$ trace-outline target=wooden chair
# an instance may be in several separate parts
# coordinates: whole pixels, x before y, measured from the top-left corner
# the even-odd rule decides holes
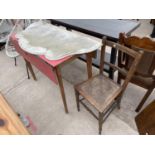
[[[99,74],[91,78],[86,81],[76,85],[75,87],[75,91],[77,106],[78,112],[80,109],[80,103],[98,120],[99,124],[99,134],[101,134],[102,130],[102,125],[105,120],[113,109],[117,106],[120,107],[120,99],[123,94],[123,93],[126,88],[128,83],[131,78],[142,55],[142,53],[135,52],[134,50],[128,48],[116,43],[109,41],[108,41],[104,38],[102,42],[103,42],[102,49],[101,47],[100,67]],[[117,71],[122,72],[122,69],[117,66],[116,64],[112,64],[104,61],[105,49],[107,46],[111,47],[117,50],[124,52],[130,56],[133,57],[134,60],[128,72],[126,79],[122,85],[116,84],[118,83],[114,81],[110,79],[110,78],[103,74],[104,63],[108,65],[114,69],[115,70],[119,70]],[[98,116],[83,102],[84,100],[88,101],[97,111],[98,112]],[[80,94],[82,97],[82,99],[80,99]]]
[[[139,133],[140,134],[145,135],[143,134],[155,135],[155,100],[153,101],[145,108],[143,109],[145,110],[141,110],[143,111],[139,113],[135,118],[135,120]]]
[[[144,37],[145,38],[140,38],[136,36],[127,37],[125,34],[121,33],[119,39],[120,44],[124,45],[137,51],[139,50],[143,50],[144,52],[144,53],[140,62],[137,68],[135,73],[130,82],[131,82],[145,89],[147,89],[147,91],[143,98],[140,102],[137,108],[136,107],[136,112],[140,111],[140,110],[148,97],[151,93],[155,87],[155,77],[153,74],[153,73],[155,69],[155,41],[152,41],[151,39]],[[124,74],[119,73],[118,78],[118,83],[122,82],[121,81],[121,79],[124,79],[126,75],[126,71],[127,71],[129,67],[131,62],[132,62],[131,58],[129,58],[120,52],[119,51],[118,58],[118,66],[122,68],[124,68]]]

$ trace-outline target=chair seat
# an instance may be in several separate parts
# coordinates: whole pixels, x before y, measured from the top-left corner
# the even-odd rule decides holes
[[[103,112],[107,110],[111,105],[114,102],[112,102],[120,92],[121,90],[119,85],[107,77],[103,75],[98,75],[92,78],[87,81],[75,86],[75,88],[80,94],[81,95],[93,105],[99,112]]]

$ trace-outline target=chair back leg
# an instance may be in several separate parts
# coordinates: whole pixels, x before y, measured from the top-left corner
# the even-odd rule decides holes
[[[121,84],[121,77],[120,73],[118,73],[117,82],[119,84]]]

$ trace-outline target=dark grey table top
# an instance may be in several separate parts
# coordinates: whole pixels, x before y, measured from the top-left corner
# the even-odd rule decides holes
[[[134,31],[136,28],[140,26],[140,22],[135,21],[131,20],[126,20],[108,19],[51,19],[52,23],[59,24],[67,27],[68,28],[74,29],[84,33],[89,34],[96,37],[101,38],[104,36],[107,36],[109,39],[117,41],[119,37],[119,33],[122,32],[126,33],[127,35]]]

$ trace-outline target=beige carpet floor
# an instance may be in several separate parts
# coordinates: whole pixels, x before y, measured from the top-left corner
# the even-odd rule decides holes
[[[14,66],[14,60],[6,56],[4,50],[0,52],[0,90],[15,111],[31,118],[37,128],[37,132],[32,132],[32,134],[49,134],[53,135],[62,134],[64,135],[69,134],[75,134],[94,135],[98,134],[98,123],[91,114],[89,114],[81,105],[81,111],[77,112],[76,108],[74,92],[73,85],[87,79],[86,64],[79,60],[75,60],[69,64],[65,65],[62,71],[65,90],[69,111],[69,114],[65,114],[58,86],[49,80],[49,79],[36,69],[34,68],[38,80],[37,82],[32,79],[28,80],[27,78],[24,61],[21,57],[18,57],[17,62],[17,67]],[[103,130],[102,134],[109,135],[120,135],[129,134],[133,135],[138,134],[134,119],[136,115],[135,109],[145,92],[145,90],[139,87],[132,84],[129,84],[125,93],[122,100],[121,109],[115,109],[108,118],[103,125]],[[153,26],[149,24],[149,20],[140,20],[141,26],[133,33],[137,35],[145,36],[150,34],[152,30]],[[146,102],[145,106],[152,100],[155,98],[155,92],[153,92]],[[95,68],[93,68],[93,74],[96,74],[98,70]]]

